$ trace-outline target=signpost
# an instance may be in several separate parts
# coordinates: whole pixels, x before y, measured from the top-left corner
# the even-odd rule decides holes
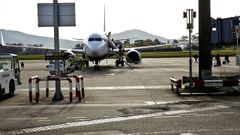
[[[75,26],[75,4],[73,3],[58,3],[58,0],[53,0],[53,3],[42,3],[38,4],[38,26],[41,27],[54,27],[54,43],[55,55],[60,55],[59,39],[59,26]],[[56,88],[54,96],[52,100],[55,101],[62,100],[64,99],[61,89],[60,79],[57,79],[55,82],[55,86]],[[58,58],[55,62],[56,73],[56,77],[61,77],[59,60]]]
[[[58,5],[58,26],[76,26],[75,15],[75,3],[60,3],[56,4]],[[54,25],[54,11],[53,13],[54,4],[50,3],[39,3],[38,6],[38,26],[41,27],[53,27]]]
[[[45,60],[65,60],[69,58],[69,53],[61,52],[46,52],[45,55]]]

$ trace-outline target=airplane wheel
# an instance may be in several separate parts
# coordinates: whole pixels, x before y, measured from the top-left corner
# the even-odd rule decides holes
[[[14,96],[15,87],[15,83],[12,81],[10,81],[9,88],[9,96],[12,96],[10,97]]]
[[[120,63],[120,61],[118,60],[116,60],[116,67],[118,67]]]
[[[100,70],[100,66],[99,65],[95,65],[94,68],[95,72],[96,71]]]
[[[121,61],[121,65],[123,68],[124,64],[124,61]]]

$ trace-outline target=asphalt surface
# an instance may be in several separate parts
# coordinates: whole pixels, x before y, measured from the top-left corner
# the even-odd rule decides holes
[[[99,71],[93,71],[92,67],[83,72],[79,71],[74,72],[75,75],[83,75],[86,95],[86,96],[80,103],[75,97],[72,103],[69,102],[69,89],[67,81],[61,81],[62,92],[64,96],[64,100],[57,102],[53,102],[52,98],[54,94],[54,82],[50,82],[50,97],[45,99],[45,81],[40,82],[40,101],[38,104],[34,103],[29,103],[28,94],[28,78],[37,75],[40,77],[44,77],[48,75],[48,71],[46,67],[47,62],[43,61],[24,61],[25,67],[21,74],[22,84],[18,86],[14,97],[1,97],[0,104],[0,134],[6,135],[15,134],[36,134],[43,135],[47,134],[70,135],[103,135],[107,134],[122,135],[126,134],[131,135],[174,134],[189,135],[236,134],[240,134],[240,100],[239,96],[214,95],[188,96],[178,96],[170,90],[169,77],[180,78],[189,74],[188,58],[162,58],[160,59],[143,59],[142,64],[136,66],[132,69],[126,67],[114,67],[115,64],[113,60],[105,60],[101,62],[101,67]],[[240,71],[239,67],[235,65],[235,58],[231,58],[230,64],[212,68],[213,72],[213,76],[219,77],[240,75]],[[193,62],[193,76],[198,76],[198,64]],[[75,82],[73,78],[73,88],[75,91]],[[35,89],[35,83],[33,83],[33,92]],[[233,89],[240,90],[239,86]]]

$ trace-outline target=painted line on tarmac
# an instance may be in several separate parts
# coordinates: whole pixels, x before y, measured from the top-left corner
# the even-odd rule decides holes
[[[8,120],[48,120],[48,117],[37,117],[35,118],[0,118],[1,121],[1,119]]]
[[[5,131],[0,131],[0,134],[3,135],[9,135],[16,134],[14,135],[25,134],[41,132],[45,132],[49,131],[62,129],[79,127],[92,125],[96,125],[100,124],[109,123],[120,122],[130,120],[135,120],[147,118],[156,117],[163,117],[167,116],[183,114],[196,112],[209,111],[213,110],[224,109],[229,108],[229,106],[222,105],[218,105],[218,106],[207,107],[191,109],[189,110],[177,110],[173,111],[161,112],[156,113],[139,115],[123,117],[108,118],[102,119],[93,120],[77,122],[73,122],[61,124],[51,125],[47,126],[43,126],[31,128],[27,128],[16,130],[9,131],[3,132]]]
[[[111,86],[95,87],[85,87],[85,90],[145,90],[160,89],[170,89],[170,85],[161,85],[159,86]],[[16,91],[22,92],[29,91],[29,89],[28,88],[24,88],[22,89],[17,89]],[[62,87],[61,90],[64,90],[69,91],[69,87]],[[54,87],[52,87],[48,89],[52,90],[56,90],[55,89]],[[75,89],[75,87],[72,88]],[[33,90],[35,90],[34,87]],[[43,89],[45,88],[40,88]]]
[[[176,103],[175,101],[173,102],[158,102],[150,101],[146,101],[142,103],[112,103],[114,104],[110,103],[92,103],[76,104],[68,104],[62,105],[64,104],[58,105],[37,105],[39,104],[34,105],[28,104],[30,105],[10,105],[0,106],[0,109],[12,109],[29,108],[44,108],[48,107],[53,108],[61,108],[66,107],[64,108],[79,107],[131,107],[135,106],[133,107],[140,106],[147,106],[158,105],[170,103]]]
[[[140,90],[155,89],[163,89],[170,88],[170,85],[164,85],[160,86],[115,86],[99,87],[86,87],[87,90]]]
[[[239,132],[240,130],[240,129],[234,128],[236,129],[232,128],[227,128],[229,129],[219,129],[215,130],[209,129],[198,129],[190,130],[192,129],[188,130],[169,130],[171,131],[167,130],[166,131],[148,132],[140,133],[136,132],[132,133],[127,133],[130,135],[140,135],[138,134],[145,135],[153,135],[166,134],[170,135],[169,134],[171,135],[172,134],[189,135],[198,135],[199,133],[202,134],[209,132],[213,134],[216,133],[218,133],[227,132],[226,134],[232,134],[228,132],[230,132]]]

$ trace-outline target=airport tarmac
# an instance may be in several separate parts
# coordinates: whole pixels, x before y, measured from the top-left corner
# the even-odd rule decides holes
[[[83,71],[75,71],[73,74],[84,76],[84,81],[86,97],[79,103],[76,99],[71,103],[69,103],[69,93],[68,82],[64,81],[61,84],[63,94],[65,98],[59,102],[52,102],[51,100],[54,93],[54,82],[50,82],[50,98],[45,98],[45,82],[40,82],[41,93],[39,104],[30,104],[28,100],[28,78],[36,75],[43,77],[48,75],[48,71],[46,67],[47,61],[23,61],[25,64],[25,69],[21,72],[22,85],[17,86],[16,93],[14,97],[4,99],[0,101],[0,134],[66,134],[70,135],[117,134],[240,134],[240,100],[239,96],[177,96],[170,90],[169,77],[179,78],[189,75],[189,62],[188,58],[158,58],[156,59],[143,59],[142,64],[136,66],[132,69],[126,67],[115,67],[114,60],[103,60],[100,64],[100,71],[94,71],[92,67]],[[240,67],[235,65],[235,58],[230,58],[231,63],[217,67],[213,67],[213,76],[227,76],[240,75]],[[198,76],[198,64],[193,62],[193,76]]]

